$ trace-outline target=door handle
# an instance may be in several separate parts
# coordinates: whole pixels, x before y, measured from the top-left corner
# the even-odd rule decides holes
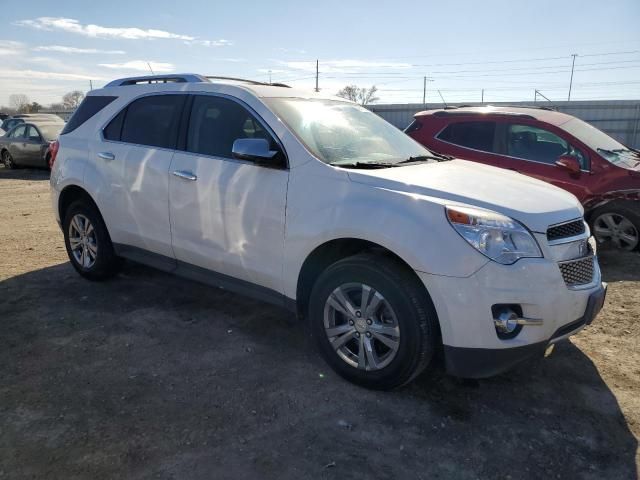
[[[98,155],[99,158],[105,160],[110,161],[115,159],[115,155],[113,153],[109,152],[102,152],[98,153]]]
[[[177,170],[172,172],[174,176],[187,180],[191,181],[195,181],[197,180],[197,176],[192,173],[193,172]]]

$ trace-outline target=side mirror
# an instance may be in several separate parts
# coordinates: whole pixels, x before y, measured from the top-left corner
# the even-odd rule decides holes
[[[565,169],[574,174],[579,174],[581,171],[581,167],[579,162],[577,158],[573,156],[569,155],[561,155],[555,163],[556,165]]]
[[[263,165],[277,166],[279,161],[276,157],[279,152],[276,150],[270,150],[269,142],[265,139],[259,138],[243,138],[234,140],[232,148],[232,156],[237,159],[253,161]]]

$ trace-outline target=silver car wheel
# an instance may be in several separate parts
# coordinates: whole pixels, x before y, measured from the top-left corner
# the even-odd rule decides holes
[[[353,367],[367,371],[379,370],[389,365],[398,353],[400,342],[400,330],[396,314],[387,300],[370,286],[360,283],[348,283],[340,286],[333,291],[326,300],[324,310],[324,326],[327,337],[331,345],[341,359]]]
[[[69,240],[70,248],[74,258],[79,265],[86,269],[91,268],[95,263],[98,252],[98,247],[96,233],[89,219],[85,215],[79,214],[75,214],[69,225]]]
[[[596,218],[594,222],[594,235],[599,242],[611,241],[617,247],[629,251],[633,250],[638,246],[639,238],[638,231],[631,221],[622,215],[615,213],[604,213]]]

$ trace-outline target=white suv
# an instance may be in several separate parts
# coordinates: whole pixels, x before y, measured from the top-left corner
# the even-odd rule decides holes
[[[449,373],[467,378],[494,375],[529,357],[542,354],[549,345],[576,332],[592,321],[602,307],[606,291],[580,203],[566,191],[517,173],[434,154],[371,112],[346,100],[283,86],[185,75],[120,79],[90,93],[63,130],[51,177],[53,210],[62,228],[70,261],[82,276],[96,281],[114,274],[123,257],[290,308],[309,321],[310,330],[324,358],[341,376],[364,386],[386,389],[410,382],[440,350]]]

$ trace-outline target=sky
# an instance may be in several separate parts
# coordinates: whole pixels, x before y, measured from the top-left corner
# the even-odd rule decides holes
[[[319,61],[319,87],[323,92],[334,93],[347,84],[378,88],[378,103],[422,103],[426,76],[426,102],[452,102],[481,101],[483,94],[485,102],[533,100],[536,90],[551,101],[567,99],[573,54],[576,54],[571,100],[640,99],[640,0],[576,0],[392,1],[329,0],[303,1],[113,0],[99,2],[88,0],[32,0],[25,2],[0,0],[0,105],[8,105],[10,94],[26,94],[31,100],[45,105],[60,101],[64,92],[98,88],[114,78],[168,72],[241,77],[268,82],[281,82],[302,88],[315,87],[315,60]]]

